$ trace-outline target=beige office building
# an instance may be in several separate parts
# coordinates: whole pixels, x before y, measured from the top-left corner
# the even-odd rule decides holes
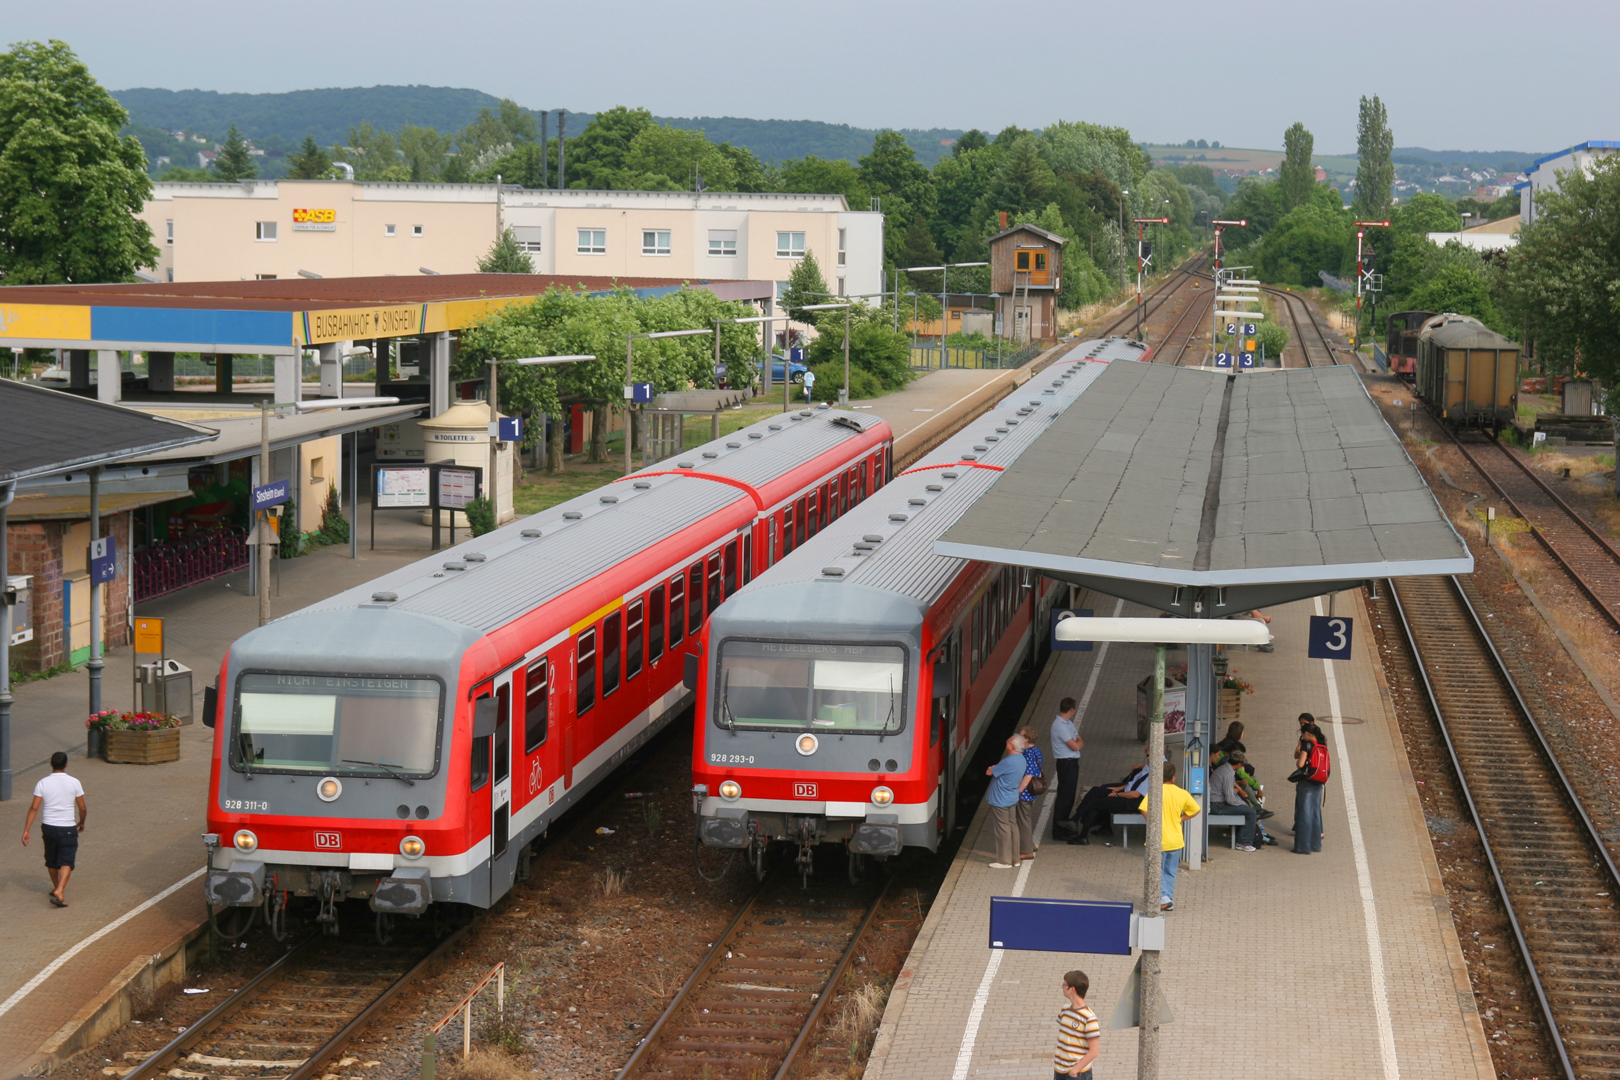
[[[161,254],[153,273],[159,280],[185,282],[305,276],[338,277],[470,273],[505,226],[530,254],[537,273],[562,276],[712,280],[785,280],[806,252],[813,252],[832,291],[844,295],[876,294],[882,290],[883,214],[850,208],[842,195],[550,190],[474,185],[281,180],[232,183],[157,183],[143,214]]]

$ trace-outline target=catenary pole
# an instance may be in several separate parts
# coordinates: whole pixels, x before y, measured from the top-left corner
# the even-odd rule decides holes
[[[89,621],[90,643],[90,658],[86,666],[89,677],[89,703],[91,716],[100,711],[102,698],[102,671],[104,666],[101,647],[102,631],[101,604],[102,587],[92,576],[90,591],[90,616]],[[101,466],[92,466],[89,471],[90,513],[90,538],[92,545],[100,538],[99,485]]]
[[[9,674],[9,644],[11,633],[11,611],[3,598],[9,587],[8,577],[7,514],[15,493],[15,479],[0,482],[0,802],[12,799],[11,726],[10,712],[13,699],[10,691]]]
[[[1164,686],[1166,662],[1166,645],[1156,644],[1150,703],[1148,759],[1148,789],[1149,803],[1146,815],[1143,908],[1146,917],[1159,917],[1162,891],[1164,714]],[[1140,960],[1140,995],[1138,1080],[1158,1080],[1160,965],[1160,952],[1143,948]]]

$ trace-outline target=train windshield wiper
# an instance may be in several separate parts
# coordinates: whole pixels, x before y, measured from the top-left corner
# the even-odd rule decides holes
[[[729,670],[725,676],[722,686],[722,724],[728,731],[736,731],[735,719],[729,704]]]
[[[253,757],[252,736],[247,732],[239,732],[238,737],[238,757],[244,773],[250,781],[253,777],[252,765]]]
[[[378,768],[384,770],[393,778],[401,781],[410,786],[414,786],[416,782],[395,771],[404,767],[401,765],[394,765],[373,761],[365,761],[350,759],[342,759],[342,763],[353,764]]]
[[[898,734],[898,727],[891,731],[890,726],[895,717],[897,696],[894,689],[892,673],[889,677],[890,696],[889,709],[883,726],[879,732],[880,741],[889,734]]]

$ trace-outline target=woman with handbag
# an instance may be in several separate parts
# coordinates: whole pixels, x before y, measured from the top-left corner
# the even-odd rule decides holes
[[[1287,779],[1296,785],[1293,853],[1308,854],[1321,852],[1323,830],[1322,817],[1323,796],[1328,769],[1325,739],[1312,714],[1302,712],[1299,717],[1300,737],[1295,753],[1296,769]]]
[[[1034,835],[1034,812],[1037,798],[1048,790],[1048,782],[1044,774],[1042,753],[1037,744],[1037,737],[1033,728],[1025,727],[1018,734],[1027,744],[1023,752],[1026,763],[1026,771],[1021,783],[1016,811],[1021,859],[1034,860],[1037,848]]]

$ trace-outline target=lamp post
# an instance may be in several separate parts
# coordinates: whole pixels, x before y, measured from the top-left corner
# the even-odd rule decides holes
[[[709,328],[642,333],[627,333],[624,396],[631,404],[627,405],[624,444],[624,473],[627,477],[632,472],[631,447],[631,415],[633,388],[633,342],[638,339],[661,339],[708,335],[716,332]]]
[[[1153,223],[1161,225],[1169,221],[1168,217],[1157,217],[1155,218],[1132,218],[1133,222],[1138,224],[1138,266],[1136,290],[1137,340],[1143,341],[1142,281],[1144,269],[1151,256],[1143,257],[1144,224]]]
[[[1173,644],[1268,644],[1272,636],[1265,624],[1249,619],[1220,619],[1100,618],[1066,619],[1058,623],[1054,633],[1058,641],[1150,643],[1156,645],[1149,712],[1148,799],[1143,889],[1144,920],[1155,919],[1162,927],[1161,896],[1163,865],[1163,784],[1164,730],[1163,697],[1167,646]],[[1140,982],[1138,1080],[1156,1080],[1158,1073],[1161,956],[1158,949],[1143,947],[1139,961]],[[1139,940],[1162,940],[1162,936],[1139,934]]]
[[[791,317],[785,313],[759,316],[736,318],[728,321],[738,324],[762,324],[762,336],[767,338],[771,331],[770,324],[778,321],[787,322],[791,321]],[[770,366],[773,357],[770,345],[765,344],[762,368],[762,395],[770,392],[771,384]],[[791,388],[790,368],[791,360],[785,357],[783,378],[784,412],[788,411]],[[718,362],[718,339],[717,341],[717,364]]]
[[[847,407],[849,399],[850,365],[849,361],[850,345],[850,316],[851,302],[844,302],[805,306],[799,310],[810,311],[844,309],[844,337],[843,342],[844,364],[844,379],[839,396],[839,404]]]
[[[953,268],[988,267],[988,262],[976,262],[950,263],[934,266],[904,268],[908,272],[929,272],[937,270],[942,273],[940,345],[941,353],[941,368],[945,367],[945,339],[947,335],[949,318],[948,293],[948,269]]]
[[[597,359],[594,354],[572,354],[551,356],[518,358],[507,360],[488,360],[488,401],[491,425],[499,423],[497,367],[501,364],[512,364],[520,366],[552,365]],[[500,443],[498,432],[493,433],[490,442],[488,480],[486,486],[495,524],[499,525],[497,454]]]

